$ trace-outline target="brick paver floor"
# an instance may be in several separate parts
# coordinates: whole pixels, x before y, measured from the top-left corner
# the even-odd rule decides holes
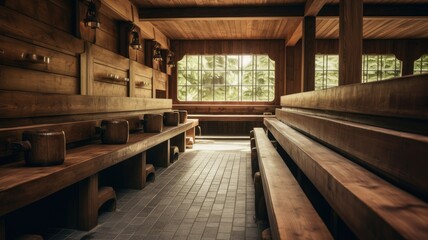
[[[248,140],[199,140],[192,149],[180,154],[179,160],[166,169],[156,169],[156,181],[147,185],[143,190],[122,189],[117,191],[118,202],[116,211],[103,213],[98,218],[98,226],[89,232],[64,229],[50,229],[50,239],[257,239],[257,226],[254,222],[254,188],[250,174],[250,149]]]

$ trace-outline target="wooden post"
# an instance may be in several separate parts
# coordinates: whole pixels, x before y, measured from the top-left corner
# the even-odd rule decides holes
[[[79,193],[78,200],[79,204],[78,209],[78,217],[77,228],[80,230],[88,231],[93,228],[97,225],[98,211],[98,176],[99,175],[95,174],[79,182]]]
[[[135,189],[144,189],[146,182],[146,152],[142,152],[122,162],[119,166],[114,177],[120,181],[120,187]]]
[[[308,16],[303,18],[302,41],[302,83],[302,87],[303,91],[311,91],[315,89],[315,46],[316,42],[315,38],[316,28],[316,18]]]
[[[363,16],[363,0],[355,0],[351,1],[347,0],[340,0],[339,32],[339,85],[344,85],[356,83],[361,83],[362,75],[362,38]]]
[[[185,152],[186,146],[186,132],[184,132],[170,139],[170,145],[172,146],[176,146],[178,147],[180,152]]]
[[[189,137],[191,137],[192,138],[194,143],[196,143],[195,138],[196,133],[195,132],[195,127],[194,127],[190,129],[189,128],[186,132],[186,136]]]
[[[170,139],[166,141],[161,143],[153,147],[147,151],[147,160],[146,158],[147,163],[153,164],[154,166],[159,167],[167,168],[168,167],[170,163],[170,158],[169,160],[170,154]]]

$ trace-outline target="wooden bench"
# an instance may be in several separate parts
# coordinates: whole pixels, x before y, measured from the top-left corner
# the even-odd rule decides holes
[[[312,202],[325,201],[335,214],[358,239],[428,239],[427,174],[428,136],[427,138],[428,121],[428,75],[420,75],[372,83],[350,85],[319,91],[283,96],[281,100],[282,109],[276,110],[276,117],[263,120],[270,134],[278,141],[280,149],[302,175],[310,181],[311,186],[321,199],[313,199]],[[329,223],[335,237],[339,237],[336,233],[342,231]]]
[[[5,232],[9,215],[42,199],[50,197],[55,193],[67,190],[67,206],[69,218],[65,227],[89,230],[97,225],[98,209],[102,204],[115,198],[113,189],[104,185],[103,175],[110,174],[110,169],[115,176],[110,178],[118,182],[118,186],[129,188],[140,189],[144,187],[146,179],[146,157],[156,166],[167,167],[169,163],[170,141],[184,152],[186,133],[198,125],[198,120],[191,120],[173,127],[165,127],[161,133],[145,133],[139,130],[141,116],[146,113],[161,113],[172,109],[170,100],[80,96],[64,96],[0,91],[0,98],[4,99],[1,108],[15,111],[6,111],[0,118],[0,158],[0,225],[0,239],[5,239]],[[62,130],[66,132],[67,151],[64,163],[60,165],[48,167],[27,167],[21,157],[10,150],[10,142],[21,140],[22,133],[27,130],[37,130],[46,129],[52,131]],[[115,145],[101,144],[95,132],[95,126],[99,126],[101,119],[122,118],[128,119],[131,131],[128,143]],[[69,104],[72,100],[76,104]]]
[[[279,154],[278,154],[262,128],[254,128],[254,136],[257,150],[258,160],[262,180],[264,195],[267,207],[271,232],[274,239],[333,239],[327,228],[313,207],[291,172],[287,167]]]
[[[226,135],[245,136],[249,131],[255,127],[263,127],[263,119],[266,118],[276,117],[273,115],[251,114],[190,114],[187,116],[191,119],[198,119],[200,124],[201,131],[202,131],[201,135],[207,136],[214,135]]]

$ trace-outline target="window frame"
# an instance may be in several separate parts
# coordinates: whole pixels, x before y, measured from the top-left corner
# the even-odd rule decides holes
[[[428,54],[423,54],[420,58],[414,61],[413,70],[413,74],[415,75],[424,74],[428,74]],[[419,61],[420,63],[420,68],[418,69],[416,69],[416,65]],[[427,63],[427,67],[425,70],[423,67],[423,63]]]
[[[273,59],[267,54],[249,54],[245,53],[243,54],[185,54],[177,63],[177,67],[175,71],[176,77],[176,83],[175,87],[176,93],[175,100],[179,104],[211,104],[216,105],[221,104],[264,105],[266,104],[271,105],[276,103],[278,98],[277,80],[278,74],[277,70],[278,66],[278,62]],[[187,92],[188,86],[193,86],[197,88],[197,100],[188,100],[186,95],[186,100],[180,100],[179,95],[180,87],[185,87]],[[190,71],[198,71],[198,83],[194,85],[188,84],[186,79],[186,84],[180,84],[180,71],[184,71],[187,75]],[[178,63],[184,59],[186,59],[186,64],[188,64],[186,57],[198,57],[198,69],[196,70],[189,69],[187,66],[183,69],[179,69]],[[257,101],[256,90],[258,86],[267,88],[268,91],[267,98]],[[264,84],[257,84],[256,75],[258,71],[267,71],[267,78]],[[211,56],[213,59],[213,65],[212,69],[204,69],[201,63],[206,56]],[[203,87],[212,87],[212,100],[205,100],[202,95],[202,91]],[[266,57],[268,62],[267,69],[261,69],[257,68],[257,59],[260,57]],[[202,75],[204,71],[212,71],[212,83],[204,85]],[[227,89],[231,87],[237,87],[237,99],[227,100],[228,98]],[[237,84],[228,84],[228,80],[227,77],[228,73],[233,71],[236,71],[239,75],[235,75],[237,79]],[[244,100],[243,93],[243,87],[252,87],[252,100]],[[253,63],[250,70],[244,68],[242,58],[249,56],[252,58]],[[224,57],[224,68],[217,70],[215,66],[216,57]],[[223,88],[224,94],[223,99],[215,100],[215,87],[219,88]],[[237,58],[237,68],[231,69],[228,68],[228,58],[235,57]],[[244,72],[251,72],[252,78],[252,84],[245,84],[243,80]],[[224,83],[218,84],[215,83],[215,76],[216,72],[224,74]],[[272,63],[274,67],[270,67]]]

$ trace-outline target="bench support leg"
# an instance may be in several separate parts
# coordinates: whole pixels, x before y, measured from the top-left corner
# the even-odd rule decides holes
[[[78,216],[77,229],[87,231],[93,228],[97,225],[98,211],[98,176],[99,175],[95,174],[79,182],[79,195],[78,200],[79,204],[78,211]]]
[[[169,160],[170,154],[170,139],[166,141],[161,143],[155,146],[147,151],[147,163],[153,164],[156,167],[161,167],[166,168],[168,167],[170,163],[170,158]]]
[[[117,179],[120,179],[120,186],[125,188],[138,189],[143,189],[146,184],[146,151],[136,155],[126,160],[121,163],[116,175]]]
[[[185,152],[186,146],[186,132],[184,132],[170,139],[170,145],[172,146],[176,146],[178,147],[180,152]]]
[[[186,136],[189,137],[191,137],[192,138],[194,143],[196,143],[195,138],[195,134],[196,136],[195,132],[195,128],[194,127],[190,129],[189,128],[186,132]]]

